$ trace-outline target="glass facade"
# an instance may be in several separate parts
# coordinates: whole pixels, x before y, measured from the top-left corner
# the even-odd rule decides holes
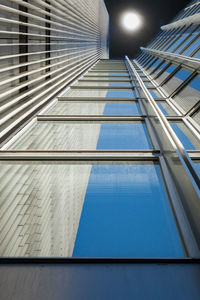
[[[196,200],[199,174],[198,159],[200,143],[199,127],[199,69],[191,62],[199,50],[199,24],[190,24],[176,27],[176,20],[173,26],[164,28],[150,44],[140,52],[134,60],[127,58],[119,60],[102,59],[92,63],[84,74],[80,76],[68,87],[21,132],[2,148],[10,155],[6,161],[2,158],[0,172],[1,180],[0,185],[2,209],[2,229],[0,252],[2,256],[40,256],[137,258],[141,257],[150,258],[172,258],[193,257],[193,251],[184,230],[186,225],[196,236],[198,229],[196,214],[197,206],[187,200],[189,193]],[[187,224],[182,224],[180,209],[176,209],[180,200],[188,218]],[[178,62],[185,56],[192,60],[189,64]],[[186,190],[181,191],[180,180]],[[19,158],[13,161],[16,154]]]
[[[199,66],[200,40],[199,1],[193,1],[169,24],[162,27],[160,33],[133,59],[108,59],[108,16],[104,2],[100,0],[16,1],[1,1],[2,36],[0,64],[4,62],[0,112],[0,255],[1,269],[7,272],[1,276],[0,292],[3,296],[10,293],[5,299],[35,298],[40,299],[107,299],[179,299],[194,300],[199,299],[200,213],[200,95]],[[9,266],[14,263],[14,272]],[[17,54],[12,51],[17,46]],[[26,293],[19,295],[26,288]]]
[[[161,90],[157,89],[143,69],[127,60],[101,60],[74,84],[69,88],[51,105],[38,116],[36,121],[8,145],[7,150],[12,153],[38,155],[38,159],[27,159],[2,161],[0,171],[1,180],[0,189],[3,203],[2,210],[4,229],[2,233],[2,246],[0,252],[2,256],[17,256],[93,258],[184,258],[188,256],[188,249],[176,209],[176,200],[171,194],[170,182],[163,164],[165,153],[161,151],[163,141],[167,142],[168,136],[163,133],[161,144],[154,121],[159,116],[149,111],[152,104],[148,104],[149,98],[143,95],[141,89],[145,89],[163,116],[170,118],[168,122],[177,138],[187,151],[194,151],[199,149],[198,135],[181,120],[179,111],[172,100],[165,98]],[[193,73],[171,65],[166,72],[168,77],[172,72],[176,81],[174,90]],[[9,232],[11,215],[12,223],[12,232],[15,237],[14,246]],[[189,86],[198,89],[195,77],[189,81]],[[124,78],[118,70],[122,70],[128,75]],[[140,89],[135,83],[138,73]],[[198,172],[198,164],[193,163],[194,170]],[[156,68],[161,63],[156,60],[153,64]],[[41,155],[47,155],[45,160],[41,160]],[[185,168],[179,163],[183,173]],[[173,146],[167,150],[173,152]],[[10,207],[8,214],[5,210]],[[165,84],[174,78],[170,78]],[[75,159],[78,154],[79,160]]]

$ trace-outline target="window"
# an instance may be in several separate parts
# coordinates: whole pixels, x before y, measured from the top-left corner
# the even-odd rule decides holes
[[[200,94],[200,77],[198,76],[195,77],[195,78],[188,83],[188,85],[183,88],[178,94],[174,96],[174,100],[186,111],[190,110],[199,100]]]
[[[93,165],[88,184],[81,217],[73,253],[73,257],[184,257],[184,253],[170,207],[162,180],[159,165],[152,163],[138,163],[129,164],[103,164]]]
[[[191,75],[191,72],[188,71],[184,69],[182,69],[180,70],[174,74],[174,76],[167,81],[162,87],[170,94],[176,90],[183,82],[184,81]]]
[[[137,102],[131,101],[122,101],[124,102],[116,101],[111,101],[113,102],[106,101],[102,101],[94,102],[96,101],[89,102],[85,101],[77,102],[79,101],[74,102],[70,101],[69,102],[65,101],[59,101],[57,104],[48,110],[47,114],[52,115],[107,115],[139,115],[140,113],[139,107]]]
[[[78,122],[55,122],[51,121],[45,122],[41,121],[32,127],[32,128],[22,139],[12,146],[12,149],[31,150],[81,150],[122,150],[145,149],[152,149],[146,128],[144,123],[139,121],[131,122],[120,121],[116,122],[104,122],[98,121]],[[113,108],[107,108],[110,109],[115,109]]]
[[[172,115],[170,116],[175,116],[176,114],[169,104],[165,101],[156,101],[157,105],[158,105],[162,112],[165,116]]]
[[[182,121],[178,122],[179,121],[175,122],[170,122],[172,128],[175,132],[178,137],[182,143],[186,150],[193,150],[200,149],[200,142],[198,139],[188,128]]]

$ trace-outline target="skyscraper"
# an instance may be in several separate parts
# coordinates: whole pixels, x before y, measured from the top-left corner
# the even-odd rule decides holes
[[[0,268],[10,289],[2,289],[6,298],[10,295],[23,298],[20,292],[23,287],[30,294],[31,286],[36,285],[36,292],[28,298],[52,299],[123,299],[199,299],[200,291],[198,280],[199,270],[200,224],[199,181],[200,158],[199,109],[199,27],[198,2],[194,1],[169,24],[163,27],[157,37],[133,59],[108,60],[107,41],[108,18],[102,1],[88,2],[90,9],[81,1],[77,1],[77,9],[85,9],[87,26],[94,20],[90,29],[96,31],[90,44],[85,46],[89,36],[84,37],[82,53],[87,63],[81,68],[74,58],[74,48],[80,49],[79,43],[68,50],[72,57],[74,74],[62,60],[58,77],[64,79],[62,68],[66,68],[70,78],[61,83],[58,78],[58,90],[50,82],[56,78],[50,73],[53,69],[50,50],[46,50],[44,82],[40,81],[36,86],[40,100],[39,105],[27,110],[28,124],[23,121],[23,105],[32,101],[32,97],[20,102],[14,100],[32,91],[31,78],[26,78],[18,85],[17,96],[13,94],[14,111],[20,111],[3,130],[0,158],[1,224],[1,241],[0,252],[4,265]],[[54,16],[57,21],[62,13],[61,7],[67,7],[71,12],[72,1],[60,1],[53,3],[37,1],[45,7],[45,39],[45,47],[51,44],[58,29],[52,30],[52,13],[59,9],[59,14]],[[23,8],[19,8],[20,17],[41,20],[27,15],[36,7],[25,1]],[[21,64],[28,68],[17,75],[18,79],[29,75],[29,63],[23,52],[17,55],[25,59]],[[25,37],[32,38],[23,19],[20,24]],[[53,94],[46,99],[41,90],[45,83],[44,93],[48,94],[52,86]],[[80,16],[73,7],[73,16],[81,21]],[[8,87],[11,96],[13,87]],[[10,73],[10,82],[14,78]],[[37,29],[44,29],[37,25]]]

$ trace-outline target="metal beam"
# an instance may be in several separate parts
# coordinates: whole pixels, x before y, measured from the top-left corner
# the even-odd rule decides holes
[[[50,161],[71,161],[75,160],[82,161],[87,161],[91,160],[93,161],[97,160],[122,161],[134,160],[138,161],[143,160],[147,160],[151,161],[154,160],[158,160],[160,152],[156,150],[151,151],[147,150],[139,151],[86,151],[83,150],[79,151],[0,151],[0,161],[10,160],[39,161],[43,160]]]
[[[191,68],[195,70],[200,70],[200,59],[198,59],[191,57],[181,55],[167,52],[163,51],[156,50],[148,48],[141,47],[140,49],[145,52],[152,55],[165,60],[169,62],[171,62],[177,65],[181,64],[187,67]]]
[[[182,19],[166,25],[161,27],[162,30],[169,30],[175,28],[186,26],[188,26],[192,24],[199,24],[200,22],[200,13],[193,15]]]

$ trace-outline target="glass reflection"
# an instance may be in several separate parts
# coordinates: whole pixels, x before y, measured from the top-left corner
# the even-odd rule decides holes
[[[87,162],[83,163],[77,162],[8,162],[0,162],[0,191],[1,207],[0,256],[28,256],[32,257],[43,256],[49,257],[53,256],[94,257],[184,257],[183,250],[162,180],[158,164],[143,162],[132,163],[126,162],[100,162]]]

